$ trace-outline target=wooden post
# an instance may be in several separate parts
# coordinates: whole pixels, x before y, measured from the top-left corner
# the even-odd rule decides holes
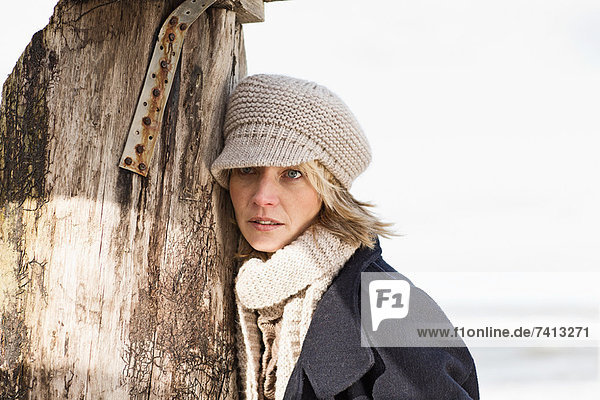
[[[136,1],[60,0],[48,26],[34,36],[3,87],[0,126],[0,399],[236,398],[234,363],[233,254],[238,241],[228,196],[211,178],[208,167],[222,146],[221,131],[225,101],[234,84],[246,73],[241,21],[259,20],[262,1],[234,1],[231,7],[210,9],[189,28],[165,113],[165,119],[148,176],[144,178],[117,167],[151,55],[156,34],[164,19],[181,1],[173,0]]]
[[[234,10],[236,10],[239,23],[260,22],[264,21],[264,5],[263,0],[218,0],[214,6],[217,7],[222,7]]]

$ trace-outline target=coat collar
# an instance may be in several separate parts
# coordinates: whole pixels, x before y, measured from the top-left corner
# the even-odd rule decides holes
[[[373,250],[363,246],[357,250],[349,260],[321,299],[315,311],[309,328],[307,332],[297,366],[303,368],[318,398],[329,398],[342,391],[361,378],[374,364],[374,357],[372,351],[369,347],[361,347],[361,332],[359,303],[361,274],[369,265],[373,261],[381,255],[381,250],[378,240]]]

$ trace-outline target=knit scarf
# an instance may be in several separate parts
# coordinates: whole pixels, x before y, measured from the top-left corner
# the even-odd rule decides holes
[[[265,261],[255,258],[246,261],[239,270],[235,284],[236,300],[239,319],[239,328],[237,332],[237,342],[239,366],[243,389],[246,400],[262,400],[259,384],[261,361],[261,333],[258,327],[256,311],[271,318],[281,317],[275,381],[275,400],[283,399],[286,387],[302,348],[302,344],[318,302],[337,274],[357,248],[344,242],[323,228],[317,226],[312,229],[308,229],[293,242],[274,253],[269,260]]]

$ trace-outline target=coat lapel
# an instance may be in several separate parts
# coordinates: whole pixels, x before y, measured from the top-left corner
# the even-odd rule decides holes
[[[361,246],[349,260],[346,265],[322,297],[315,311],[304,341],[302,349],[296,367],[304,370],[318,398],[329,398],[349,387],[363,376],[374,365],[374,357],[372,351],[369,347],[361,347],[360,311],[359,306],[361,272],[365,270],[371,262],[380,256],[381,250],[378,242],[373,250]]]

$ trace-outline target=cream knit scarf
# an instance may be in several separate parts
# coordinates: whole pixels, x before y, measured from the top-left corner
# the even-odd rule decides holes
[[[266,314],[282,313],[277,360],[275,387],[275,400],[282,399],[290,377],[300,353],[303,341],[311,321],[313,313],[320,299],[342,267],[358,247],[346,243],[319,226],[306,231],[293,242],[276,252],[266,261],[254,258],[247,261],[241,267],[236,279],[235,290],[240,325],[237,334],[238,361],[246,400],[259,400],[259,382],[261,359],[261,333],[258,327],[256,310]]]

